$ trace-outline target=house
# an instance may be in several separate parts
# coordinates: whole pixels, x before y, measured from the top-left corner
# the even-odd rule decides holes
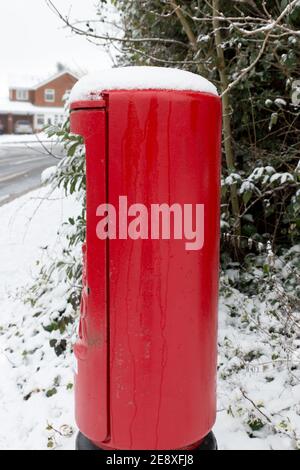
[[[9,91],[9,99],[4,102],[0,102],[0,128],[2,132],[9,134],[18,132],[18,124],[23,123],[29,124],[33,132],[38,132],[42,130],[45,125],[54,124],[59,124],[64,119],[64,98],[67,92],[72,88],[79,78],[71,71],[63,70],[50,77],[45,80],[36,82],[20,82],[11,85]]]

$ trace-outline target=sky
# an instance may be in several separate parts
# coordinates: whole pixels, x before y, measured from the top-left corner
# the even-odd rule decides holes
[[[73,35],[69,30],[64,28],[62,23],[48,7],[45,0],[0,0],[0,97],[7,96],[9,83],[23,76],[45,77],[56,72],[56,62],[63,62],[72,69],[78,70],[93,71],[106,68],[111,66],[110,58],[103,49],[90,43],[83,37]],[[52,0],[65,15],[71,10],[71,17],[79,19],[95,18],[95,11],[96,0]]]

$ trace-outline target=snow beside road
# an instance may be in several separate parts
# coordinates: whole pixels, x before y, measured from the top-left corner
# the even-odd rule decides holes
[[[0,146],[2,145],[4,146],[9,145],[20,146],[18,145],[24,146],[24,144],[31,144],[29,145],[35,144],[40,145],[41,142],[45,143],[46,142],[52,142],[53,138],[48,137],[47,133],[42,132],[41,133],[35,134],[24,135],[10,134],[4,134],[0,135]]]
[[[49,333],[42,328],[43,319],[37,316],[37,307],[23,302],[24,294],[21,287],[31,284],[39,268],[35,261],[44,262],[50,258],[54,259],[63,247],[62,240],[58,232],[66,218],[76,210],[76,200],[64,198],[60,190],[51,191],[47,186],[24,196],[0,208],[0,376],[0,449],[44,449],[53,443],[53,447],[68,449],[74,449],[73,393],[70,389],[73,380],[72,357],[57,357],[49,344]],[[55,309],[64,297],[65,285],[60,288],[60,298],[49,299],[49,308]],[[58,391],[53,396],[47,397],[51,392]]]

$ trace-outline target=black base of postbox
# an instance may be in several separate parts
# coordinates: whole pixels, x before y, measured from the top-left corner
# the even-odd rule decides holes
[[[82,451],[95,450],[97,451],[104,450],[96,446],[86,437],[80,432],[79,432],[76,439],[76,450]],[[217,443],[216,439],[213,432],[210,432],[201,443],[198,447],[190,451],[190,452],[194,452],[210,450],[218,450]]]

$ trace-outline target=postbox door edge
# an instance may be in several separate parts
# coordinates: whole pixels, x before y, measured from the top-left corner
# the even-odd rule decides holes
[[[96,230],[97,222],[97,209],[99,205],[107,202],[107,116],[106,109],[91,109],[77,109],[71,112],[71,132],[81,135],[84,139],[86,151],[86,228],[85,265],[82,308],[80,323],[80,335],[74,348],[75,355],[78,363],[78,372],[75,378],[76,412],[76,421],[82,432],[90,439],[95,442],[105,441],[109,436],[108,381],[108,341],[109,337],[108,324],[108,279],[107,275],[108,265],[108,244],[106,240],[100,240],[97,236]]]

